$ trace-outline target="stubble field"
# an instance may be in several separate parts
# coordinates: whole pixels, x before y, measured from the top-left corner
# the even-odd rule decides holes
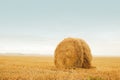
[[[0,56],[0,80],[120,80],[120,57],[94,57],[92,63],[92,65],[96,67],[97,68],[85,69],[80,68],[74,69],[57,69],[54,64],[54,59],[53,57],[43,56]]]

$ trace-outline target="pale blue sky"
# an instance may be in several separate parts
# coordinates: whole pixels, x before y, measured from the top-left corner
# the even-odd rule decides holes
[[[22,52],[27,54],[31,53],[46,54],[54,55],[54,50],[57,45],[63,38],[68,37],[76,37],[85,39],[91,47],[93,55],[108,55],[120,56],[120,1],[118,0],[1,0],[0,3],[0,51],[1,53],[10,52]]]

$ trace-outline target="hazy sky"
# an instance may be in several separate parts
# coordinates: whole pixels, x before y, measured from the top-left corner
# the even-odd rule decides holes
[[[15,52],[29,54],[29,53],[48,54],[52,55],[54,54],[54,50],[59,42],[65,38],[66,37],[75,37],[82,38],[87,41],[91,48],[93,56],[94,55],[105,55],[112,56],[110,55],[116,56],[120,55],[120,0],[1,0],[0,3],[0,53],[4,53],[9,52],[13,53]]]

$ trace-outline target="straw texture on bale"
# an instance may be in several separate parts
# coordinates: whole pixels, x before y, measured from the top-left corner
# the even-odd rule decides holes
[[[54,62],[57,68],[90,68],[91,66],[91,62],[92,58],[91,51],[88,45],[84,40],[76,38],[66,38],[61,42],[59,43],[55,51]]]

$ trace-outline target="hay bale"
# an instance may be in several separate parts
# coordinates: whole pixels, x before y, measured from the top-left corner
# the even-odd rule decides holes
[[[91,63],[92,57],[90,49],[88,45],[84,40],[76,38],[66,38],[61,42],[59,43],[55,51],[54,61],[57,68],[89,68],[91,67]]]

